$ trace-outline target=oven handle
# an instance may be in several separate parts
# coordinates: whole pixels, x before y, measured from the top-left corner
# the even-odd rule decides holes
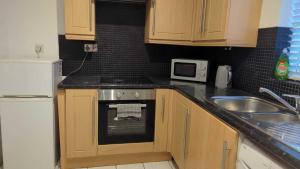
[[[109,104],[109,108],[117,108],[117,104]],[[137,104],[142,108],[146,108],[148,106],[145,104]]]

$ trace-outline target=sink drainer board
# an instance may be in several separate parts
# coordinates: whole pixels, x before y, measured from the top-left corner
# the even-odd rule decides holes
[[[267,128],[267,132],[271,134],[278,139],[282,140],[285,143],[294,148],[296,148],[300,153],[300,123],[283,122],[281,123],[277,123],[273,126],[271,126]]]

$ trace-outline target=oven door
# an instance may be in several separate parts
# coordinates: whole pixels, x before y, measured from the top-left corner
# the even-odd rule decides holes
[[[98,143],[99,145],[114,144],[130,143],[149,142],[153,142],[154,138],[154,131],[155,109],[155,100],[118,100],[116,101],[99,101],[99,124]],[[118,110],[117,106],[122,106],[125,105],[129,105],[140,106],[140,110],[139,117],[132,116],[124,117],[119,117]]]

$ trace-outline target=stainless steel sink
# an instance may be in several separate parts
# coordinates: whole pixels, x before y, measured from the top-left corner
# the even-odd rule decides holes
[[[213,102],[213,103],[227,110],[232,112],[251,113],[263,112],[264,113],[272,113],[277,112],[280,110],[280,106],[278,106],[272,103],[259,98],[254,97],[242,96],[215,96],[211,98]]]
[[[272,113],[269,113],[265,114],[251,114],[250,117],[251,120],[266,122],[287,122],[298,121],[298,116],[291,114],[278,113],[274,114]]]

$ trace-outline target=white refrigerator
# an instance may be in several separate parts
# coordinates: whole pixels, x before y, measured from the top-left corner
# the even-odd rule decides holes
[[[0,115],[3,164],[3,169],[55,169],[58,157],[57,153],[58,145],[56,96],[57,86],[61,78],[61,61],[57,59],[36,58],[26,59],[0,59]]]

